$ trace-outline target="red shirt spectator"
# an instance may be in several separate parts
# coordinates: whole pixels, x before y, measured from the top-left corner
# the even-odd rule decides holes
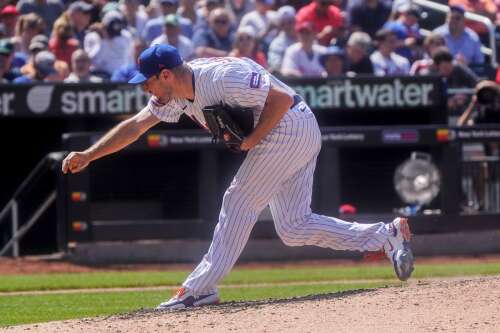
[[[73,38],[73,31],[71,26],[65,16],[62,16],[55,21],[53,29],[53,35],[49,42],[49,49],[55,56],[57,60],[63,61],[70,65],[73,52],[79,48],[79,41],[75,38]]]
[[[500,84],[500,66],[497,70],[496,78],[496,82]]]
[[[57,60],[65,61],[69,66],[71,63],[71,57],[74,51],[75,51],[79,48],[79,44],[78,40],[74,38],[66,39],[65,40],[56,38],[51,38],[49,42],[49,49],[55,56]]]
[[[324,45],[329,45],[331,39],[336,36],[340,28],[343,27],[344,19],[339,8],[331,4],[331,0],[312,0],[314,1],[299,10],[296,17],[296,22],[298,26],[305,22],[312,22],[314,30],[317,34],[317,38],[320,43]]]

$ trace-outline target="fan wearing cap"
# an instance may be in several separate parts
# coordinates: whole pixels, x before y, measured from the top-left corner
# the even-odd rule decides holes
[[[433,31],[443,36],[449,49],[457,61],[459,61],[465,64],[480,64],[484,63],[484,55],[480,52],[481,43],[477,34],[472,29],[465,27],[465,9],[461,6],[450,6],[450,10],[447,15],[446,23]]]
[[[103,29],[99,31],[94,31],[90,32],[85,36],[84,43],[84,48],[91,58],[93,70],[109,77],[113,74],[114,71],[123,66],[134,63],[134,55],[133,40],[131,34],[124,28],[125,24],[123,15],[116,11],[109,11],[104,16],[102,20]]]
[[[199,264],[185,280],[175,296],[159,304],[157,310],[172,310],[219,303],[218,284],[231,270],[242,252],[259,217],[265,207],[270,206],[277,234],[287,246],[313,245],[332,249],[362,251],[384,251],[391,261],[399,279],[407,281],[413,270],[413,257],[410,246],[411,233],[407,220],[399,218],[388,224],[380,223],[364,224],[346,222],[336,218],[313,213],[310,208],[314,173],[317,159],[321,149],[322,135],[313,112],[296,92],[249,58],[224,57],[213,59],[197,59],[185,64],[175,48],[165,44],[156,44],[145,50],[139,57],[139,72],[128,82],[141,85],[152,96],[147,106],[136,115],[123,121],[85,150],[70,152],[61,164],[63,173],[79,173],[93,161],[121,150],[140,138],[145,132],[160,122],[177,123],[182,115],[188,116],[201,126],[208,129],[203,109],[223,104],[233,108],[234,112],[245,109],[252,113],[254,121],[253,130],[243,138],[240,148],[247,153],[223,197],[218,222],[215,228],[212,242]]]
[[[42,51],[37,53],[34,59],[33,65],[34,67],[34,72],[30,74],[21,76],[21,77],[15,79],[12,83],[18,84],[22,84],[40,82],[57,82],[61,81],[57,72],[54,66],[56,59],[52,53],[48,51]]]
[[[384,25],[384,29],[388,29],[394,32],[398,38],[399,42],[398,41],[399,46],[396,50],[396,53],[406,58],[411,62],[421,58],[423,51],[421,47],[423,41],[423,37],[420,32],[420,27],[418,23],[421,15],[420,8],[412,5],[407,5],[398,7],[398,15],[395,21],[388,22]]]
[[[297,42],[297,35],[295,29],[295,20],[296,10],[291,6],[283,6],[278,9],[277,13],[278,17],[280,30],[277,36],[272,41],[269,47],[268,54],[269,71],[274,73],[280,71],[286,49]]]
[[[331,0],[313,0],[310,4],[303,7],[298,11],[296,19],[298,25],[308,22],[312,24],[313,30],[317,35],[316,36],[317,40],[323,45],[329,45],[331,40],[335,37],[339,36],[344,24],[344,20],[340,9],[333,5]]]
[[[255,30],[250,26],[245,26],[239,28],[236,34],[234,45],[232,50],[229,54],[229,56],[240,57],[246,57],[251,59],[263,67],[267,69],[267,63],[266,58],[263,52],[258,49],[258,42]]]
[[[179,0],[158,0],[160,7],[162,15],[156,18],[148,20],[144,28],[142,37],[147,43],[151,43],[154,39],[161,35],[163,30],[164,24],[165,16],[171,14],[176,14],[179,7]],[[188,19],[184,17],[179,17],[179,25],[181,34],[190,39],[193,35],[193,27],[192,22]]]
[[[49,36],[52,30],[53,24],[58,17],[63,13],[65,8],[64,3],[60,0],[20,0],[17,4],[18,11],[22,14],[36,13],[38,15],[43,18],[44,22],[46,23],[45,28],[45,35]]]
[[[285,53],[281,70],[281,74],[285,76],[296,77],[322,77],[326,75],[325,69],[321,64],[319,59],[326,51],[325,47],[315,43],[316,39],[314,29],[310,22],[305,22],[296,25],[296,30],[298,34],[298,38],[299,42],[288,47]]]
[[[71,63],[72,71],[68,77],[63,81],[66,83],[79,83],[86,82],[99,83],[103,81],[102,78],[91,74],[90,69],[91,62],[90,58],[86,52],[81,49],[77,49],[72,55]]]
[[[8,73],[11,69],[11,65],[14,53],[14,46],[10,40],[6,38],[0,40],[0,83],[8,83],[14,78]]]
[[[496,22],[496,18],[498,11],[497,6],[494,0],[450,0],[448,3],[449,6],[461,6],[465,11],[475,13],[484,16],[488,18],[494,23]],[[466,26],[470,28],[478,34],[478,35],[488,37],[488,27],[482,23],[466,20]]]
[[[0,21],[5,27],[5,37],[13,37],[15,33],[15,29],[19,16],[20,15],[15,6],[11,5],[6,5],[0,12]]]
[[[320,61],[325,69],[326,73],[325,72],[326,77],[337,77],[346,75],[345,53],[342,49],[337,46],[330,46],[325,52],[324,54],[320,56]]]
[[[158,44],[168,44],[176,47],[182,58],[188,61],[194,58],[194,48],[193,44],[190,39],[182,35],[180,29],[180,17],[175,14],[168,14],[164,20],[164,33],[152,41],[151,45]]]
[[[23,75],[30,77],[34,77],[36,73],[36,70],[34,62],[36,55],[40,52],[48,50],[48,46],[49,40],[45,35],[42,34],[34,36],[31,40],[30,46],[29,48],[30,56],[26,64],[22,66],[20,70]],[[54,65],[55,70],[58,74],[58,80],[62,81],[65,78],[70,74],[69,66],[66,62],[62,61],[56,59]]]
[[[210,12],[209,19],[209,27],[205,30],[197,30],[193,38],[193,42],[195,49],[196,57],[216,57],[227,56],[231,50],[234,42],[234,37],[235,35],[231,28],[232,22],[229,12],[224,8],[217,8]]]

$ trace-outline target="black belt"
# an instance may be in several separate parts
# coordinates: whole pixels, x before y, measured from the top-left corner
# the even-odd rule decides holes
[[[302,97],[300,95],[296,94],[293,97],[293,103],[290,108],[291,109],[295,107],[297,105],[303,101]]]

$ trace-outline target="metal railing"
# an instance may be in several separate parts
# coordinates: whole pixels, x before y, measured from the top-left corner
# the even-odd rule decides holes
[[[0,256],[4,256],[11,247],[12,249],[12,257],[19,257],[19,242],[21,239],[31,228],[56,199],[56,190],[52,191],[25,224],[20,227],[19,214],[19,203],[21,196],[37,184],[40,179],[49,171],[53,169],[62,159],[64,155],[64,152],[54,152],[45,156],[37,165],[17,189],[12,197],[0,213],[0,225],[10,213],[11,219],[11,231],[12,235],[10,239],[0,250]]]
[[[471,21],[482,23],[488,29],[488,33],[490,48],[483,46],[481,48],[481,52],[482,52],[490,57],[490,63],[492,67],[496,68],[498,65],[497,60],[496,47],[495,30],[495,26],[492,21],[488,18],[484,16],[475,13],[467,12],[465,14],[465,18]],[[425,8],[431,9],[439,12],[446,13],[450,12],[449,6],[438,3],[432,1],[424,0],[412,0],[413,3]]]
[[[500,213],[500,158],[497,156],[486,156],[480,157],[473,157],[465,158],[462,165],[462,189],[466,202],[463,208],[465,213],[473,214],[482,213]]]

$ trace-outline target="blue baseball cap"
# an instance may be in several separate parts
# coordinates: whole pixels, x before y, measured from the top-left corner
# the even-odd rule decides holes
[[[164,69],[171,69],[180,65],[184,62],[183,61],[176,48],[167,44],[156,44],[149,47],[141,53],[138,59],[138,72],[127,82],[133,84],[139,84],[143,83],[151,77],[159,73]]]

